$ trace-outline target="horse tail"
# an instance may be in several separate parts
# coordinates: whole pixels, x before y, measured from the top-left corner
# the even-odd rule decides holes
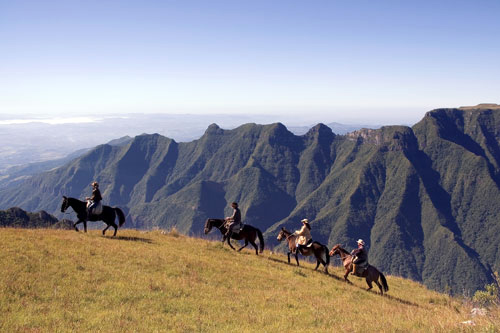
[[[114,209],[116,212],[118,216],[119,220],[119,227],[121,227],[125,222],[125,216],[123,212],[120,208],[116,207],[114,207]]]
[[[264,239],[262,233],[259,229],[256,228],[257,234],[259,239],[260,249],[260,253],[262,253],[264,248]]]
[[[383,273],[379,272],[381,281],[385,292],[387,292],[389,289],[385,276],[384,277]]]
[[[324,250],[325,252],[326,262],[326,266],[328,266],[330,262],[330,259],[329,250],[327,246],[323,245]]]

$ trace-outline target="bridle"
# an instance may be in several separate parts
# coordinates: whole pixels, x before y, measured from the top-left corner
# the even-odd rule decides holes
[[[290,237],[295,236],[293,235],[295,234],[291,233],[287,236],[283,230],[281,230],[279,235],[277,236],[280,237],[280,235],[284,235],[287,241],[288,241]],[[281,239],[277,239],[280,241],[284,238],[282,236]]]

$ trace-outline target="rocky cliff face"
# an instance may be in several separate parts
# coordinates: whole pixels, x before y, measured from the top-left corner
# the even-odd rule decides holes
[[[7,189],[0,192],[0,207],[19,206],[32,211],[43,209],[57,213],[62,195],[83,198],[89,194],[91,180],[100,181],[105,203],[125,209],[129,228],[174,227],[185,233],[201,234],[204,220],[209,217],[222,217],[230,214],[229,202],[239,202],[245,222],[256,226],[265,232],[268,244],[274,245],[278,229],[283,226],[292,229],[299,228],[302,217],[311,220],[313,238],[329,245],[340,243],[350,249],[360,237],[368,243],[370,262],[383,271],[421,281],[432,288],[460,293],[481,288],[489,281],[491,272],[500,269],[499,243],[500,193],[500,110],[488,108],[470,109],[442,109],[431,111],[414,127],[388,126],[376,130],[364,129],[344,135],[336,135],[321,123],[302,136],[295,136],[281,124],[264,125],[247,124],[233,130],[223,130],[213,123],[200,139],[186,143],[179,143],[160,135],[140,135],[122,147],[103,145],[58,169],[27,179],[17,190]]]

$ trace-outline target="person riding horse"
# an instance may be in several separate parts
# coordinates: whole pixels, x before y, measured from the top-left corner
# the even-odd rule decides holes
[[[353,268],[351,274],[354,275],[358,275],[357,270],[359,270],[359,267],[367,266],[368,261],[368,257],[367,252],[364,246],[365,246],[365,242],[361,239],[357,240],[358,248],[353,250],[351,253],[354,259],[353,260]],[[362,272],[358,273],[361,274]]]
[[[304,224],[303,225],[301,229],[294,232],[294,235],[298,236],[297,239],[296,243],[297,251],[302,252],[300,251],[303,247],[307,247],[310,244],[312,243],[312,237],[310,232],[311,228],[308,219],[304,219],[300,221]]]
[[[99,183],[95,181],[91,183],[92,188],[93,186],[92,196],[90,197],[86,197],[86,199],[89,203],[87,207],[87,212],[89,218],[92,214],[94,210],[99,204],[102,200],[102,197],[99,188]]]
[[[230,222],[229,223],[227,227],[227,231],[225,235],[225,237],[230,237],[233,231],[233,229],[240,228],[241,226],[241,213],[237,203],[235,202],[234,202],[230,205],[233,209],[233,215],[230,217],[226,217],[226,221]]]

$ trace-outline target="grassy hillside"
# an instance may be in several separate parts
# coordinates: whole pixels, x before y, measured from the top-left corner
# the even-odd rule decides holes
[[[249,251],[236,253],[219,243],[181,236],[176,233],[148,232],[122,230],[115,239],[100,236],[99,230],[86,234],[72,231],[48,230],[0,229],[0,332],[32,332],[97,331],[114,332],[138,331],[215,332],[266,332],[311,330],[316,331],[425,331],[496,330],[500,328],[500,314],[495,308],[488,316],[472,318],[477,326],[472,327],[459,323],[470,319],[470,307],[457,299],[428,290],[419,284],[398,277],[388,276],[390,290],[387,296],[382,297],[373,292],[366,292],[364,281],[353,277],[353,286],[340,281],[341,269],[332,267],[330,276],[312,270],[312,265],[306,264],[299,268],[287,264],[285,256],[267,251],[257,257]]]

